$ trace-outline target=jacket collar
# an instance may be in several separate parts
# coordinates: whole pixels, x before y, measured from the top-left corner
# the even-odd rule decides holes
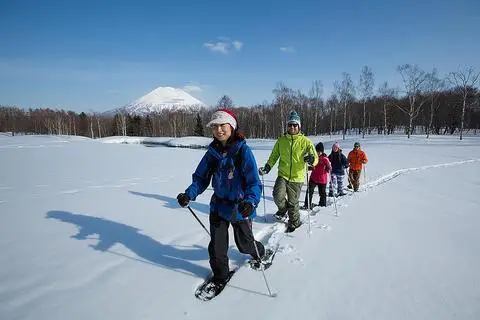
[[[226,152],[228,156],[232,156],[236,154],[241,147],[245,144],[245,140],[243,139],[241,140],[237,140],[233,143],[229,143],[224,147],[215,140],[210,144],[208,148],[208,152],[213,155],[216,159],[221,160],[224,156],[222,155]]]

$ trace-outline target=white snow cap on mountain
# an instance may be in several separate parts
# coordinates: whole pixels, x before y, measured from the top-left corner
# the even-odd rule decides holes
[[[154,90],[131,103],[128,104],[123,107],[128,113],[135,114],[145,114],[153,112],[159,112],[164,109],[179,108],[185,108],[191,106],[205,106],[205,104],[181,89],[170,87],[159,87]]]

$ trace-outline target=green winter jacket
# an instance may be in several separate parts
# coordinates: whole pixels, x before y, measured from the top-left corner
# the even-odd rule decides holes
[[[278,175],[291,182],[305,182],[305,163],[303,159],[304,155],[309,154],[314,154],[314,167],[318,162],[318,155],[311,140],[306,137],[301,133],[295,135],[291,135],[285,132],[276,142],[267,163],[272,169],[279,157]]]

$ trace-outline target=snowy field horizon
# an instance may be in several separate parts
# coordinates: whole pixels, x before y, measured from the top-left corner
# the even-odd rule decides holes
[[[468,135],[461,140],[456,136],[413,136],[409,139],[404,135],[346,136],[311,136],[313,143],[324,142],[327,154],[336,140],[347,155],[356,140],[360,142],[369,159],[359,192],[336,199],[328,198],[327,206],[311,217],[302,211],[303,226],[291,234],[284,234],[284,224],[274,221],[275,206],[271,193],[277,173],[277,165],[265,178],[265,202],[260,201],[253,227],[256,239],[271,247],[279,247],[274,263],[265,273],[275,297],[270,297],[261,273],[248,268],[244,263],[248,257],[237,250],[231,234],[229,255],[231,268],[239,268],[222,294],[210,302],[201,302],[194,297],[193,291],[210,273],[207,248],[209,237],[188,210],[179,207],[175,197],[191,183],[191,176],[211,139],[198,137],[164,138],[111,137],[100,139],[70,136],[22,135],[16,136],[0,133],[0,320],[33,319],[219,319],[242,320],[251,316],[267,319],[480,319],[480,213],[480,136]],[[275,143],[274,139],[246,139],[260,167],[265,163]],[[208,204],[212,191],[210,187],[190,205],[208,227]],[[305,186],[300,198],[303,205]],[[313,200],[318,203],[318,192]]]

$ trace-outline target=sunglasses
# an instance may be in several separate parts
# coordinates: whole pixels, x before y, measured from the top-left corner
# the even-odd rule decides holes
[[[298,124],[294,123],[290,123],[286,125],[288,125],[288,127],[298,127]]]

